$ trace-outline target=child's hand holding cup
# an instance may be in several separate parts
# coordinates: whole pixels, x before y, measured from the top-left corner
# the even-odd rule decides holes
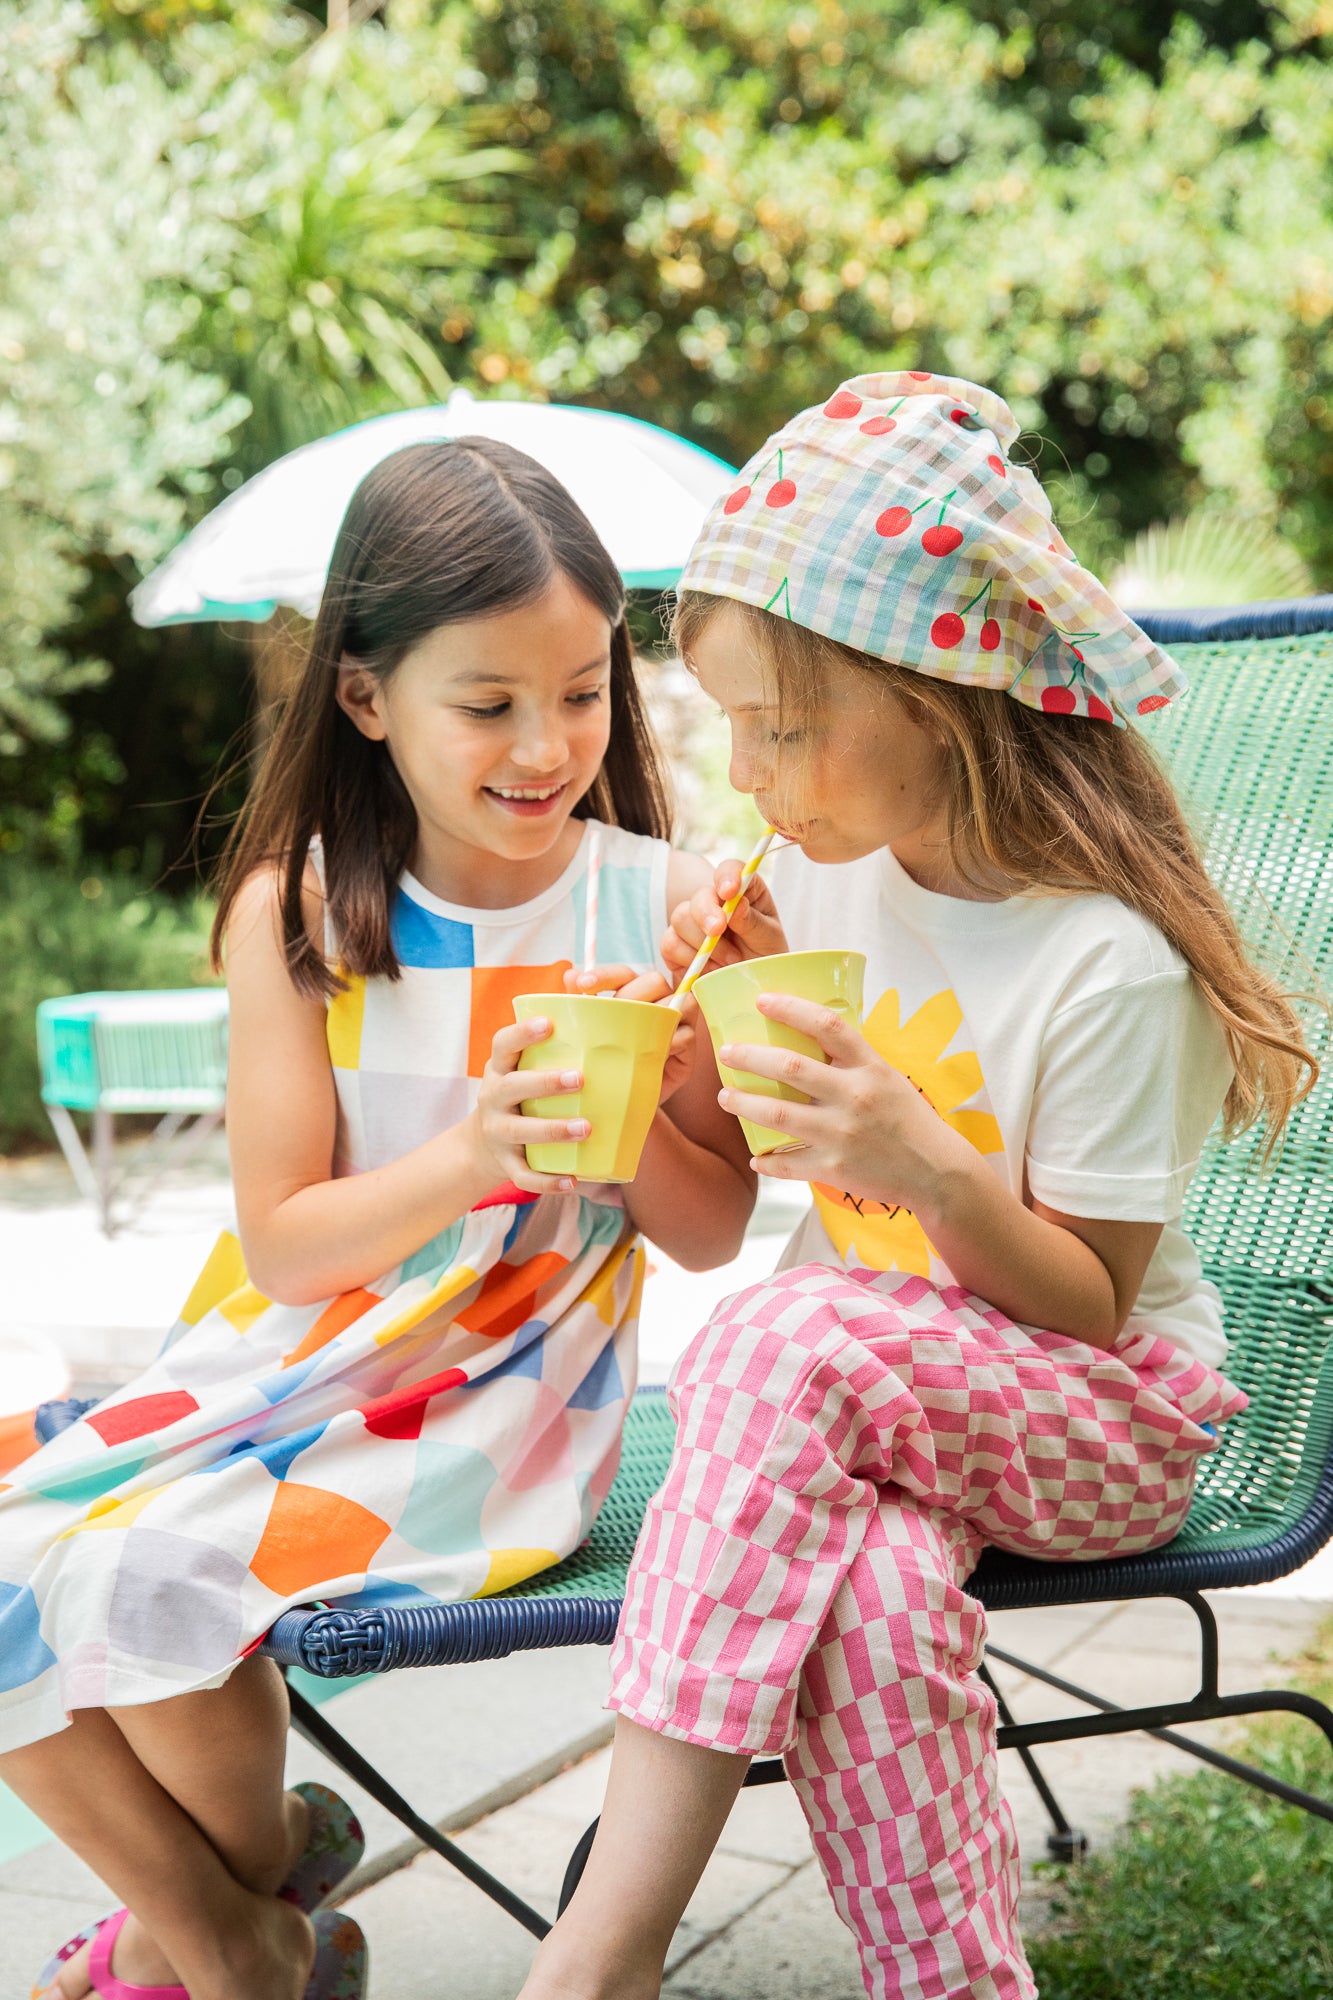
[[[826,1064],[830,1058],[812,1038],[760,1012],[756,1003],[763,994],[788,994],[829,1009],[859,1033],[863,1001],[864,954],[852,951],[818,950],[745,958],[699,976],[694,989],[716,1052],[724,1046],[739,1044],[766,1045],[791,1050]],[[808,1095],[791,1085],[727,1066],[719,1058],[718,1070],[726,1087],[755,1095],[808,1104]],[[741,1117],[740,1123],[755,1158],[791,1145],[791,1137]]]
[[[602,968],[576,977],[598,980],[599,992],[519,995],[513,1002],[517,1022],[542,1016],[554,1024],[551,1036],[524,1049],[518,1061],[519,1070],[580,1072],[584,1081],[577,1092],[556,1098],[524,1099],[519,1107],[524,1117],[584,1119],[590,1128],[586,1138],[527,1145],[526,1158],[533,1172],[599,1183],[624,1183],[634,1180],[647,1136],[664,1092],[664,1070],[682,1019],[676,1011],[640,998],[622,997],[626,988],[637,989],[639,978],[628,967]],[[648,975],[662,994],[667,990],[660,976]],[[616,987],[611,997],[601,997],[610,984]]]

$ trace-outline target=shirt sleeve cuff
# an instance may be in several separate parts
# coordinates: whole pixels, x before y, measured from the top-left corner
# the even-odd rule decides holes
[[[1163,1173],[1123,1175],[1080,1171],[1044,1165],[1029,1155],[1026,1164],[1030,1195],[1047,1206],[1081,1218],[1169,1223],[1180,1218],[1187,1189],[1199,1163],[1197,1159]]]

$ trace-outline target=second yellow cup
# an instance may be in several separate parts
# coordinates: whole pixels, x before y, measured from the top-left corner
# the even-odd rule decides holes
[[[812,1001],[834,1011],[851,1026],[860,1028],[866,956],[854,951],[813,950],[748,959],[701,976],[693,987],[716,1051],[725,1044],[748,1043],[791,1049],[823,1062],[828,1058],[813,1039],[759,1013],[755,1003],[762,993],[784,993]],[[749,1093],[800,1103],[809,1102],[807,1095],[793,1087],[718,1063],[724,1084]],[[792,1144],[789,1136],[742,1118],[740,1122],[755,1157]]]
[[[585,1080],[581,1091],[521,1102],[522,1114],[545,1119],[587,1118],[592,1130],[587,1140],[530,1145],[524,1150],[533,1171],[597,1182],[617,1183],[633,1181],[660,1096],[665,1060],[680,1016],[673,1009],[631,1000],[547,993],[518,996],[513,1002],[516,1021],[545,1016],[553,1021],[553,1035],[522,1053],[519,1070],[580,1070]]]

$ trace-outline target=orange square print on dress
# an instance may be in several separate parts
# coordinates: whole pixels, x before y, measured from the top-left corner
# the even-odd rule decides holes
[[[564,993],[564,973],[571,969],[571,960],[565,959],[553,964],[534,967],[494,966],[471,969],[472,999],[467,1075],[474,1078],[482,1076],[490,1057],[494,1034],[503,1026],[514,1025],[513,1001],[519,995],[536,992]]]

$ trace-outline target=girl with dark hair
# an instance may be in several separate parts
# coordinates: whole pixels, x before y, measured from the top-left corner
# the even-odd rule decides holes
[[[224,861],[215,938],[232,997],[228,1124],[240,1230],[217,1245],[157,1363],[24,1463],[0,1498],[0,1775],[127,1903],[60,1950],[33,1992],[114,2000],[350,2000],[364,1991],[364,1946],[355,1923],[316,1908],[356,1861],[360,1836],[344,1803],[315,1787],[283,1793],[286,1698],[277,1669],[254,1650],[281,1610],[314,1599],[354,1605],[455,1600],[505,1589],[559,1560],[583,1539],[615,1475],[624,1408],[634,1385],[641,1232],[695,1269],[735,1253],[754,1193],[706,1044],[679,1030],[637,1180],[623,1188],[556,1180],[528,1168],[525,1145],[587,1136],[585,1120],[525,1118],[520,1100],[578,1091],[577,1071],[516,1071],[521,1053],[550,1034],[550,1021],[513,1022],[513,997],[573,983],[588,918],[589,848],[598,845],[598,956],[615,965],[600,983],[649,1000],[668,991],[658,947],[669,909],[712,879],[699,858],[670,853],[664,786],[636,688],[620,578],[589,523],[558,481],[512,447],[468,438],[402,450],[364,479],[342,525],[308,660]]]

